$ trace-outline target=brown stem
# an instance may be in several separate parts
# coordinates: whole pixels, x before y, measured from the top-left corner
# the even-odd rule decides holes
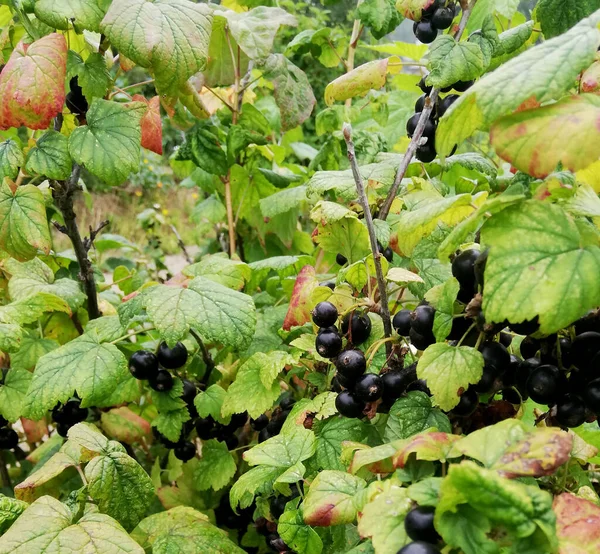
[[[64,231],[71,241],[80,267],[79,279],[80,279],[87,297],[87,307],[90,320],[98,318],[102,315],[99,309],[95,279],[92,264],[88,257],[88,251],[79,231],[76,221],[76,216],[73,205],[73,197],[78,188],[78,182],[81,171],[81,167],[76,163],[69,178],[65,181],[53,181],[53,195],[58,208],[63,215],[64,225]]]
[[[206,386],[210,378],[212,372],[215,367],[215,364],[210,353],[206,347],[201,337],[192,329],[190,329],[190,333],[194,338],[198,344],[200,348],[202,355],[203,360],[206,366],[206,372],[203,377],[202,381]]]
[[[179,233],[177,229],[174,225],[171,224],[170,227],[177,239],[178,246],[179,246],[187,262],[190,266],[193,262]]]
[[[371,249],[373,254],[380,298],[381,314],[383,321],[385,337],[389,339],[392,335],[391,318],[389,310],[387,289],[381,265],[381,259],[382,255],[379,249],[372,217],[364,185],[362,176],[360,172],[356,158],[354,144],[352,140],[352,127],[348,124],[344,124],[343,133],[347,148],[348,157],[352,170],[359,198],[363,208],[365,221],[369,234]],[[392,346],[390,342],[386,342],[386,352],[388,359],[391,355],[392,351]]]
[[[428,98],[411,141],[397,171],[394,182],[383,204],[379,213],[379,219],[386,220],[401,183],[405,176],[409,166],[420,144],[426,124],[437,101],[440,91],[439,89],[433,89]],[[463,12],[459,26],[454,36],[455,40],[459,40],[463,34],[474,6],[477,0],[472,0]]]
[[[235,224],[233,215],[233,211],[231,189],[230,179],[228,178],[224,181],[225,189],[225,199],[227,215],[228,226],[229,240],[229,250],[230,256],[232,259],[236,251],[236,239]]]

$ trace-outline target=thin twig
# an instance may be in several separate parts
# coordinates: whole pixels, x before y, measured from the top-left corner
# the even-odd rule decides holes
[[[179,233],[176,227],[172,224],[171,223],[170,227],[173,232],[176,236],[178,245],[182,251],[187,263],[191,265],[193,262]]]
[[[109,220],[104,220],[106,221],[101,222],[95,230],[90,226],[89,229],[90,233],[89,237],[84,238],[83,241],[86,252],[90,250],[96,237],[102,229],[109,225]]]
[[[420,144],[426,124],[437,101],[441,89],[433,89],[428,98],[409,146],[398,168],[394,182],[383,204],[379,213],[379,219],[386,220],[401,183],[405,176],[409,166]],[[458,41],[461,37],[464,31],[475,4],[477,0],[472,0],[469,4],[467,8],[463,10],[462,17],[454,37]]]
[[[214,361],[211,355],[200,336],[192,329],[190,329],[190,333],[194,338],[198,344],[202,353],[202,357],[207,369],[203,377],[202,381],[206,386],[210,378],[212,372],[215,367]]]
[[[386,339],[392,336],[391,318],[389,310],[387,288],[381,265],[381,259],[382,255],[379,249],[372,217],[363,181],[356,158],[354,144],[352,140],[352,128],[349,124],[345,124],[343,130],[344,138],[346,142],[348,155],[354,178],[360,202],[363,206],[365,222],[369,233],[371,248],[373,255],[375,266],[380,299],[381,311],[381,316],[383,320],[384,330]],[[389,341],[385,343],[387,356],[390,357],[392,350],[392,346]]]
[[[225,199],[227,215],[228,226],[229,240],[229,250],[230,258],[234,258],[233,257],[236,251],[236,237],[235,224],[233,216],[233,210],[231,188],[230,180],[231,179],[227,178],[224,183],[225,187]]]
[[[208,86],[208,85],[204,84],[203,87],[207,89],[210,92],[226,106],[231,112],[235,112],[235,109],[228,101],[218,94],[215,90]]]

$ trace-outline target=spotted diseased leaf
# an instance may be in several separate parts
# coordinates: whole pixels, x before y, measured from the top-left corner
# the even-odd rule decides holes
[[[42,496],[27,508],[0,539],[0,554],[18,554],[47,553],[59,551],[63,545],[69,545],[69,549],[82,545],[92,554],[104,552],[114,554],[144,554],[143,548],[132,539],[118,522],[106,515],[91,511],[75,521],[75,516],[67,506],[51,496]]]
[[[595,62],[582,74],[580,82],[582,92],[587,93],[593,92],[597,92],[600,88],[600,62]]]
[[[1,143],[0,144],[0,181],[1,183],[5,177],[15,180],[19,172],[19,168],[23,166],[25,162],[25,159],[22,151],[17,142],[11,139],[8,139]]]
[[[141,146],[160,155],[163,153],[162,142],[162,120],[160,114],[160,97],[156,96],[148,100],[143,95],[133,95],[132,100],[136,102],[142,102],[147,104],[148,108],[141,120]]]
[[[600,148],[597,138],[599,133],[600,117],[600,98],[592,93],[570,97],[553,104],[535,109],[523,111],[504,117],[495,122],[490,131],[491,142],[499,156],[520,170],[534,177],[544,178],[551,174],[560,164],[563,168],[574,172],[587,167],[600,157]]]
[[[85,29],[96,32],[100,32],[99,25],[106,12],[110,2],[106,0],[38,0],[35,4],[35,14],[38,19],[50,27],[63,30],[67,30],[72,26],[80,32]]]
[[[72,163],[68,149],[68,141],[67,137],[55,131],[52,130],[47,132],[38,139],[35,146],[28,153],[25,167],[27,172],[40,175],[51,179],[62,180],[67,179],[71,173],[72,167]]]
[[[29,371],[22,369],[11,368],[7,373],[0,388],[0,415],[11,422],[15,422],[22,414],[25,397],[32,377],[32,375]]]
[[[328,470],[319,473],[311,484],[303,505],[305,524],[313,526],[328,526],[341,525],[354,522],[358,511],[361,507],[361,497],[360,493],[366,489],[366,483],[363,479],[340,471]]]
[[[483,308],[487,320],[491,322],[509,321],[516,323],[539,318],[541,333],[550,334],[566,327],[600,303],[600,288],[593,277],[600,269],[600,249],[594,242],[588,243],[582,235],[575,221],[559,206],[534,200],[529,200],[510,207],[491,217],[482,230],[482,246],[491,247],[485,272],[485,284]]]
[[[566,492],[554,497],[553,510],[556,515],[557,534],[559,542],[559,553],[564,554],[584,554],[600,550],[600,508],[595,504],[571,493]]]
[[[131,529],[137,525],[147,511],[154,494],[154,488],[148,474],[135,460],[125,453],[124,448],[118,443],[114,443],[115,450],[94,458],[86,466],[84,472],[88,482],[88,490],[91,497],[97,504],[100,511],[109,515],[117,520],[127,529]]]
[[[33,185],[27,185],[16,187],[11,187],[6,180],[0,183],[0,243],[5,251],[18,260],[25,260],[33,258],[40,250],[46,254],[51,250],[51,239],[46,216],[45,200],[42,192]]]
[[[67,44],[64,35],[52,33],[30,44],[19,43],[14,50],[0,74],[0,129],[24,126],[34,129],[46,129],[56,115],[62,111],[65,98],[65,87]]]
[[[479,77],[485,70],[484,55],[480,46],[472,42],[457,42],[452,35],[441,34],[430,47],[429,62],[431,71],[427,78],[427,84],[440,88],[446,87],[458,81],[468,81]]]
[[[273,83],[275,100],[281,112],[281,122],[282,130],[286,131],[297,127],[309,118],[316,103],[316,99],[309,81],[305,73],[281,54],[272,54],[267,60],[264,71]]]
[[[432,431],[434,432],[425,432],[414,436],[404,441],[397,450],[393,458],[393,463],[395,467],[403,468],[411,454],[415,454],[417,460],[438,461],[444,461],[449,457],[459,457],[453,449],[453,445],[462,437],[447,433]]]
[[[76,128],[69,138],[69,152],[73,160],[110,185],[116,186],[122,183],[132,171],[137,171],[139,167],[141,132],[140,122],[147,108],[143,103],[135,102],[124,104],[100,99],[96,99],[91,105],[87,115],[87,125]]]
[[[202,449],[200,459],[196,465],[194,471],[194,488],[200,492],[212,488],[215,492],[225,487],[234,476],[237,470],[236,462],[225,443],[212,439],[202,443]]]
[[[145,419],[135,413],[126,406],[122,406],[110,410],[101,414],[101,426],[106,435],[114,439],[131,445],[139,442],[145,437],[150,435],[151,429],[150,423]]]
[[[100,26],[101,30],[115,47],[134,63],[150,70],[154,76],[158,92],[174,97],[178,96],[181,88],[188,79],[206,66],[212,21],[212,9],[205,4],[197,4],[188,0],[160,0],[153,2],[142,0],[124,0],[112,3]]]
[[[284,330],[289,331],[292,327],[303,325],[311,320],[311,311],[312,307],[311,297],[313,291],[319,284],[314,267],[307,265],[301,270],[296,279],[289,306],[283,325]]]
[[[590,17],[582,21],[565,34],[537,45],[509,61],[496,70],[486,75],[458,99],[440,121],[436,137],[436,147],[439,153],[447,155],[453,148],[455,144],[460,144],[477,129],[487,130],[497,119],[514,111],[527,100],[534,100],[543,103],[560,98],[573,87],[581,71],[587,69],[594,61],[600,41],[600,31],[597,27],[600,17],[600,12],[596,12]]]
[[[539,19],[544,36],[548,39],[562,34],[582,20],[600,9],[600,1],[596,0],[540,0],[537,6],[537,16]]]
[[[327,105],[331,106],[337,101],[342,101],[359,96],[363,96],[372,90],[380,90],[385,84],[388,73],[395,73],[401,59],[396,56],[366,63],[339,77],[327,85],[325,92],[325,101]]]
[[[82,400],[83,407],[101,404],[130,377],[125,356],[113,344],[100,344],[93,335],[82,335],[76,339],[45,355],[38,361],[27,395],[25,408],[26,416],[32,419],[39,419],[59,402],[66,402],[76,392]]]
[[[479,382],[483,373],[484,360],[480,352],[473,348],[464,346],[454,347],[444,342],[429,346],[424,352],[417,365],[417,374],[420,379],[425,379],[432,393],[436,405],[445,410],[450,410],[457,405],[463,392],[472,384]]]

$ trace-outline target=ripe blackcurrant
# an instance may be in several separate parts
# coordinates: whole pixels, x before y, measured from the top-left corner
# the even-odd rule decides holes
[[[429,19],[438,8],[441,2],[441,0],[431,0],[431,2],[427,7],[422,10],[422,15],[423,19]]]
[[[408,336],[410,331],[411,323],[411,311],[407,309],[402,309],[394,315],[392,322],[393,327],[397,331],[399,335],[404,336]]]
[[[426,84],[426,78],[422,77],[417,86],[427,95],[429,95],[433,89],[433,86],[430,86]]]
[[[516,374],[516,385],[518,389],[522,396],[528,397],[527,388],[527,382],[532,372],[536,369],[541,366],[541,362],[538,358],[532,357],[533,358],[528,358],[520,362],[518,370]]]
[[[479,256],[479,251],[474,249],[469,249],[456,256],[452,263],[452,274],[459,282],[461,286],[469,290],[474,289],[476,284],[475,275],[475,264]]]
[[[553,403],[560,397],[563,392],[561,385],[560,372],[557,367],[549,365],[543,365],[532,371],[527,381],[527,391],[530,397],[537,403],[549,405]]]
[[[266,427],[269,421],[269,417],[265,414],[261,414],[258,418],[255,419],[251,419],[251,427],[256,431],[260,431]]]
[[[328,358],[334,358],[339,354],[342,348],[342,339],[336,331],[328,330],[318,334],[316,338],[315,344],[317,352],[323,357]]]
[[[425,542],[417,541],[408,544],[399,550],[396,554],[441,554],[441,551],[433,545]]]
[[[509,365],[511,361],[510,355],[505,347],[497,342],[489,341],[481,344],[480,351],[486,365],[491,365],[497,368],[498,371],[504,371]]]
[[[386,260],[390,263],[392,263],[393,259],[393,251],[392,249],[389,245],[388,247],[384,249],[381,253]]]
[[[269,439],[273,436],[266,427],[259,432],[258,439],[258,443],[261,443]]]
[[[454,19],[454,10],[450,8],[446,8],[442,7],[444,8],[439,8],[433,13],[431,21],[434,27],[439,30],[443,30],[447,29],[451,26]]]
[[[330,282],[325,282],[320,284],[319,286],[326,287],[333,291],[335,288],[335,283],[328,281]]]
[[[4,427],[8,425],[8,420],[4,418],[4,417],[0,415],[0,428]]]
[[[174,449],[174,454],[176,458],[182,461],[186,462],[190,460],[195,457],[196,453],[196,446],[191,442],[186,442],[179,443]]]
[[[181,398],[187,404],[192,404],[197,394],[197,389],[194,383],[187,379],[182,379],[183,387],[183,392]]]
[[[317,304],[312,312],[312,320],[317,326],[321,328],[333,326],[336,322],[339,314],[337,309],[331,302],[325,301]]]
[[[211,438],[215,422],[211,416],[204,418],[200,418],[196,419],[195,424],[196,431],[198,436],[201,440],[207,440]]]
[[[348,336],[348,340],[354,345],[358,345],[363,343],[369,338],[372,326],[370,318],[366,315],[361,315],[355,312],[353,312],[344,317],[341,328],[343,334]]]
[[[351,381],[355,381],[359,377],[366,371],[366,359],[364,353],[357,349],[353,349],[349,350],[346,350],[340,353],[336,361],[336,367],[338,371],[342,376]]]
[[[161,369],[153,379],[149,380],[149,384],[151,388],[157,391],[161,392],[165,392],[169,391],[173,387],[174,381],[172,376],[167,370]]]
[[[431,333],[425,335],[421,335],[412,328],[409,333],[409,337],[413,346],[418,350],[425,350],[427,347],[436,342],[435,336]]]
[[[418,22],[414,28],[414,33],[417,39],[423,43],[428,44],[432,43],[435,39],[437,37],[438,31],[432,24],[431,21],[421,20],[423,21]]]
[[[522,340],[519,347],[520,349],[521,356],[525,359],[533,358],[540,348],[540,342],[538,339],[528,336]]]
[[[530,335],[538,331],[539,327],[538,319],[537,317],[531,320],[525,321],[518,323],[509,323],[508,326],[510,330],[517,334],[522,335]]]
[[[383,391],[383,381],[378,375],[372,374],[366,374],[360,377],[359,377],[355,384],[354,391],[355,396],[359,399],[365,402],[373,402],[381,398]]]
[[[383,401],[387,404],[393,404],[405,391],[409,383],[408,378],[404,376],[404,374],[398,371],[389,371],[381,376],[383,384]]]
[[[358,418],[362,416],[365,407],[365,403],[357,398],[357,397],[348,391],[343,391],[336,396],[335,405],[337,410],[342,416],[350,418]]]
[[[596,332],[585,332],[575,337],[571,346],[571,362],[577,367],[582,370],[586,370],[590,367],[590,363],[596,354],[600,351],[600,333]]]
[[[501,391],[502,399],[513,404],[521,404],[521,396],[518,391],[514,388],[506,388]]]
[[[464,92],[470,88],[474,83],[474,82],[475,81],[472,80],[468,81],[460,81],[456,82],[453,86],[454,90],[458,91],[459,92]]]
[[[421,116],[421,113],[415,113],[407,122],[406,129],[408,138],[412,138],[416,129]]]
[[[461,395],[460,400],[457,406],[452,409],[451,412],[454,415],[462,417],[467,417],[473,414],[479,403],[479,396],[474,388],[470,387]]]
[[[158,360],[155,354],[146,350],[140,350],[133,353],[129,361],[129,371],[136,379],[145,380],[154,378],[159,369],[158,364]]]
[[[595,379],[587,384],[587,385],[581,392],[586,405],[591,411],[597,414],[600,413],[600,379]]]
[[[336,263],[341,266],[344,266],[348,261],[348,259],[340,253],[339,252],[336,256]]]
[[[571,394],[567,394],[559,401],[557,405],[556,420],[561,426],[571,428],[577,427],[583,424],[586,419],[586,407],[584,402],[580,397]]]
[[[427,506],[419,506],[407,513],[404,523],[407,535],[413,540],[436,544],[441,538],[435,529],[434,522],[435,508]]]
[[[425,380],[421,379],[417,379],[409,384],[406,390],[408,392],[416,392],[414,391],[422,392],[431,397],[431,392]]]
[[[431,333],[432,334],[435,314],[435,309],[429,305],[421,305],[416,307],[410,316],[411,324],[411,329],[424,336]]]
[[[88,110],[88,103],[84,95],[81,87],[79,86],[77,77],[73,77],[70,81],[70,91],[66,97],[66,105],[73,115],[84,115]]]
[[[426,144],[418,147],[416,153],[416,158],[423,163],[429,163],[433,161],[437,156],[437,152],[434,144],[430,139]]]
[[[426,99],[428,95],[424,94],[416,101],[415,106],[415,112],[419,113],[423,111],[425,104]]]
[[[459,95],[449,95],[440,100],[438,106],[437,111],[439,119],[445,114],[454,102],[459,99]]]
[[[56,428],[57,432],[61,437],[66,438],[67,436],[68,431],[73,425],[72,423],[64,422],[59,422],[61,423],[57,423]]]
[[[17,433],[13,429],[9,428],[0,428],[0,450],[7,450],[15,448],[18,444],[19,440]]]
[[[479,256],[476,261],[474,265],[474,271],[476,280],[476,284],[483,290],[484,284],[484,274],[489,254],[489,247],[482,252],[480,252]]]
[[[162,342],[159,347],[157,354],[158,360],[161,366],[167,369],[177,369],[185,365],[188,357],[188,353],[186,347],[179,341],[173,348],[169,348],[166,342]]]
[[[495,382],[499,375],[499,371],[494,365],[484,365],[482,376],[479,382],[473,386],[474,390],[479,393],[485,394],[491,392],[495,383]]]
[[[236,430],[241,427],[245,425],[248,419],[248,415],[247,411],[242,413],[237,413],[232,415],[230,422],[227,426],[228,429],[232,431]],[[280,405],[283,407],[283,401]]]
[[[290,499],[282,495],[278,495],[271,500],[270,505],[271,514],[276,518],[279,518],[283,513],[285,509],[286,504]]]

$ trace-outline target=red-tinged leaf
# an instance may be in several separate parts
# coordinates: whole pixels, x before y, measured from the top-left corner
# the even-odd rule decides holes
[[[422,17],[422,12],[433,4],[435,0],[397,0],[396,5],[397,10],[406,18],[415,21],[420,21]]]
[[[414,453],[418,460],[437,461],[445,461],[452,450],[454,443],[461,439],[461,436],[440,432],[426,432],[414,436],[405,443],[396,453],[393,459],[394,467],[404,467],[410,455]],[[460,452],[455,454],[460,457]]]
[[[556,530],[559,541],[559,554],[586,554],[600,552],[600,507],[589,501],[576,496],[570,493],[562,493],[554,499],[553,508],[557,518]]]
[[[27,439],[27,443],[33,443],[40,442],[43,438],[48,432],[47,424],[44,418],[38,421],[34,421],[26,418],[21,418],[21,423]]]
[[[149,422],[126,407],[119,407],[103,413],[101,417],[101,426],[107,436],[116,440],[129,444],[133,444],[140,441],[143,437],[150,435],[151,430],[151,426]]]
[[[581,78],[581,88],[582,92],[586,93],[593,92],[597,92],[600,88],[600,62],[597,61],[588,68],[583,74]]]
[[[283,330],[289,330],[294,326],[300,326],[310,321],[311,317],[311,295],[313,290],[319,285],[314,267],[306,265],[300,272],[297,277],[292,294],[288,311],[283,324]]]
[[[146,148],[160,155],[163,153],[162,144],[162,122],[160,114],[160,97],[156,96],[148,100],[143,95],[134,95],[132,99],[134,101],[144,102],[149,108],[141,120],[142,137],[141,142],[142,147]]]
[[[600,97],[591,94],[569,97],[553,104],[503,117],[492,126],[490,134],[491,141],[498,155],[522,171],[536,178],[545,178],[555,170],[561,162],[563,167],[573,172],[586,168],[600,157]]]
[[[28,45],[22,42],[18,44],[0,75],[0,129],[24,126],[34,129],[46,129],[54,117],[62,111],[65,99],[65,85],[67,50],[66,40],[62,34],[52,33]]]

